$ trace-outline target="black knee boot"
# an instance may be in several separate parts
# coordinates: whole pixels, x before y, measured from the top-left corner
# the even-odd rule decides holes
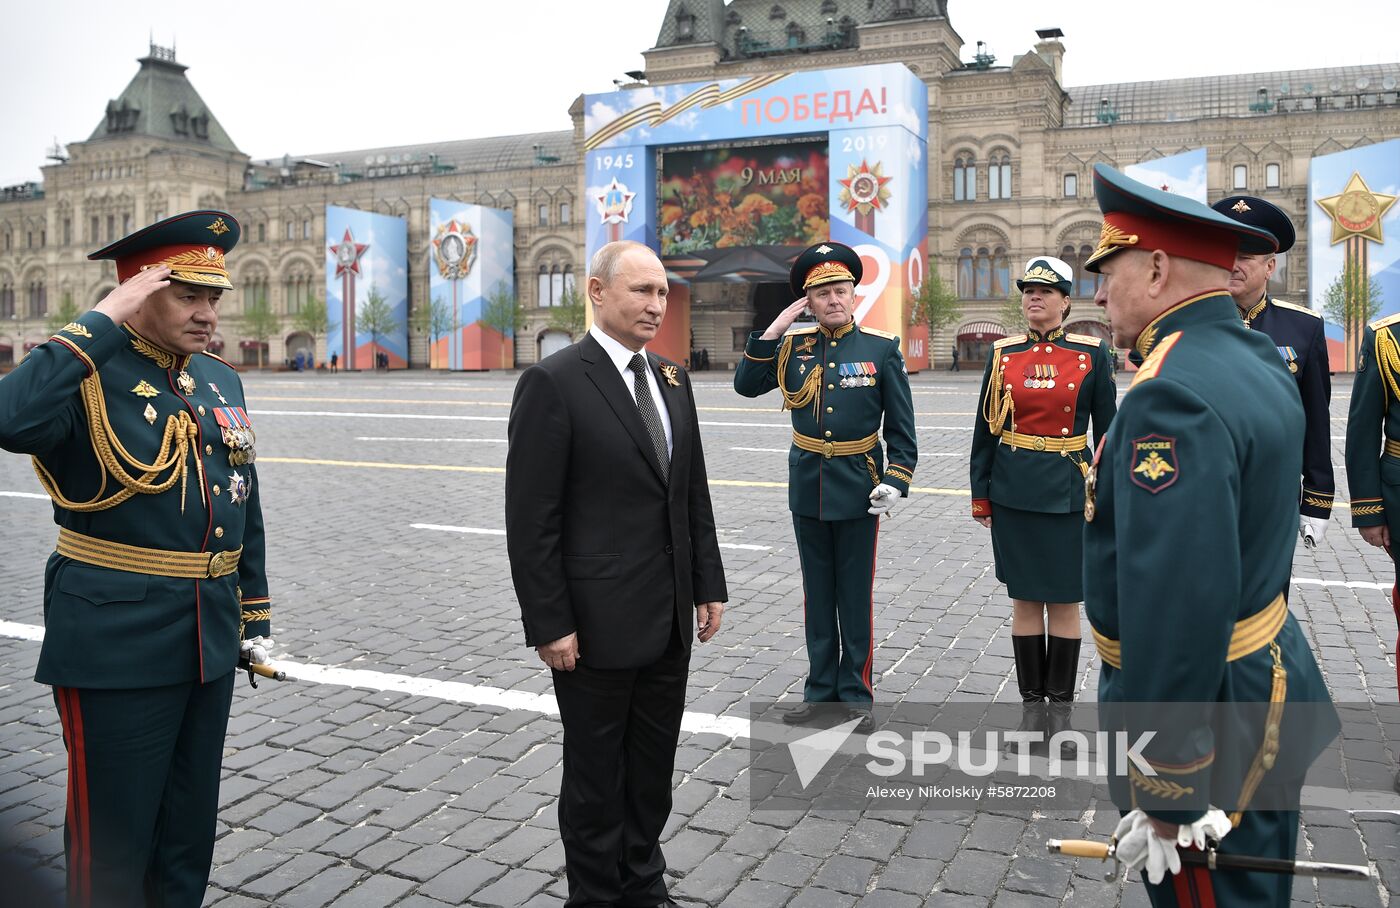
[[[1045,732],[1047,726],[1045,701],[1046,691],[1046,658],[1045,639],[1041,634],[1031,635],[1011,635],[1019,691],[1023,702],[1023,711],[1018,731],[1034,731]],[[1044,742],[1030,745],[1030,752],[1035,755],[1044,755]],[[1015,746],[1009,741],[1005,751],[1015,754]]]
[[[1071,729],[1070,715],[1077,685],[1077,672],[1081,641],[1079,637],[1067,638],[1050,635],[1048,639],[1046,660],[1045,689],[1050,704],[1047,738],[1061,731]],[[1071,742],[1063,746],[1063,758],[1074,758],[1077,754],[1077,749]]]

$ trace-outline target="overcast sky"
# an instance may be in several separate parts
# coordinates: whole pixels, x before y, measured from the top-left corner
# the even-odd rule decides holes
[[[644,65],[640,52],[654,44],[665,0],[525,0],[420,4],[312,3],[260,0],[210,6],[163,0],[124,0],[120,3],[48,0],[12,14],[7,45],[0,57],[0,186],[37,178],[49,144],[84,140],[102,119],[107,100],[118,95],[132,77],[153,33],[157,44],[175,45],[193,83],[241,151],[262,158],[569,128],[568,106],[579,93],[612,90],[612,80]],[[1004,64],[1032,47],[1035,28],[1060,27],[1066,34],[1065,82],[1073,85],[1397,61],[1400,8],[1391,0],[1279,0],[1251,5],[1215,0],[1182,0],[1158,7],[1032,0],[950,0],[949,19],[964,41],[963,59],[970,59],[981,39]]]

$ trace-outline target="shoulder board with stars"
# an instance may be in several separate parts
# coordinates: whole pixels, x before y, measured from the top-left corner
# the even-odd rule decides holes
[[[786,332],[785,336],[789,336],[801,334],[813,333],[820,329],[818,325],[814,324],[802,327],[791,328]]]
[[[1400,313],[1396,313],[1373,322],[1368,325],[1373,331],[1389,327],[1400,322]]]
[[[1282,308],[1307,314],[1315,318],[1322,319],[1322,314],[1306,307],[1275,298],[1270,299],[1273,304]]]
[[[1071,333],[1066,333],[1064,336],[1067,341],[1095,347],[1102,345],[1102,338],[1094,335],[1090,335]]]
[[[892,333],[872,328],[867,328],[862,326],[859,330],[863,333],[890,340],[897,340],[899,336]]]
[[[1013,345],[1025,342],[1029,337],[1025,334],[1020,334],[1003,338],[994,342],[993,347],[997,350]]]

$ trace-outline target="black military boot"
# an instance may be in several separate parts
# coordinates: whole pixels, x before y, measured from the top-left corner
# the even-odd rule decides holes
[[[1077,671],[1081,642],[1079,637],[1067,638],[1050,635],[1047,642],[1045,687],[1050,706],[1047,739],[1059,732],[1071,729],[1070,715],[1077,685]],[[1077,747],[1072,743],[1065,743],[1061,749],[1062,759],[1074,759],[1077,755]]]
[[[1045,732],[1047,727],[1045,700],[1046,692],[1046,660],[1045,637],[1039,634],[1011,636],[1018,686],[1023,703],[1023,710],[1020,724],[1017,731]],[[1043,756],[1047,750],[1042,742],[1030,744],[1029,751],[1032,755]],[[1003,752],[1014,757],[1018,752],[1018,746],[1009,740]]]

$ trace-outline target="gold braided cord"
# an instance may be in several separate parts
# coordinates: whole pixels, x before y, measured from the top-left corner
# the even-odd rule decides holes
[[[992,436],[1001,436],[1006,423],[1010,421],[1013,433],[1015,431],[1014,404],[1010,393],[1003,393],[1002,385],[1004,376],[1000,358],[998,356],[989,381],[983,404],[983,416],[987,422]]]
[[[1400,399],[1400,384],[1397,384],[1397,374],[1400,374],[1400,349],[1389,328],[1385,327],[1375,331],[1377,367],[1384,379],[1382,384],[1383,398],[1383,407],[1388,407],[1388,402],[1384,400],[1387,385],[1392,397]]]
[[[168,417],[155,463],[146,464],[129,453],[121,443],[109,421],[99,375],[95,373],[81,382],[81,394],[88,418],[90,442],[99,462],[104,469],[101,486],[93,498],[85,502],[72,501],[62,494],[53,476],[37,457],[33,458],[33,464],[41,485],[56,504],[65,509],[76,512],[93,512],[112,509],[137,494],[162,494],[179,482],[181,486],[181,510],[183,514],[188,472],[188,458],[193,456],[199,480],[201,501],[207,505],[204,496],[204,475],[197,449],[199,428],[184,411]],[[124,488],[104,499],[108,474]],[[122,464],[123,460],[142,475],[133,477]],[[170,475],[158,482],[157,477],[168,469]]]
[[[1281,722],[1286,699],[1287,681],[1287,672],[1282,663],[1281,649],[1276,641],[1270,641],[1269,646],[1273,662],[1270,705],[1266,719],[1263,741],[1253,760],[1241,789],[1238,809],[1230,815],[1231,825],[1238,825],[1247,806],[1267,772],[1273,768],[1279,751]]]
[[[813,407],[813,415],[817,417],[817,409],[819,405],[819,392],[822,379],[822,367],[816,364],[807,375],[802,385],[795,391],[789,391],[783,382],[792,351],[792,343],[790,337],[785,338],[778,355],[777,370],[777,378],[778,386],[783,398],[783,410],[796,410],[811,403]]]

